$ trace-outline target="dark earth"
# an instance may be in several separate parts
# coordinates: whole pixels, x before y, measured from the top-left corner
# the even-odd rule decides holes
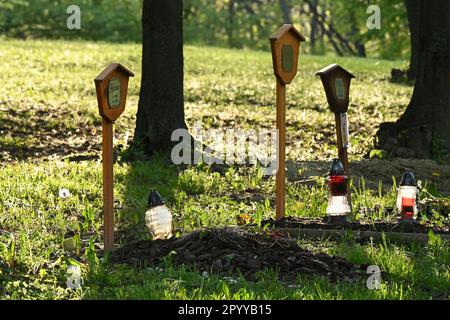
[[[299,247],[295,240],[284,238],[279,234],[273,232],[257,233],[236,228],[224,228],[222,229],[207,229],[191,233],[182,237],[167,240],[143,241],[134,242],[119,249],[112,254],[111,261],[117,264],[127,264],[142,267],[150,267],[158,265],[165,259],[170,259],[173,266],[184,266],[201,272],[205,271],[225,276],[242,274],[247,280],[258,281],[258,274],[268,268],[277,269],[279,280],[287,282],[295,282],[299,274],[318,275],[326,277],[332,281],[358,281],[365,272],[367,266],[357,266],[347,261],[342,258],[321,253],[314,253]]]

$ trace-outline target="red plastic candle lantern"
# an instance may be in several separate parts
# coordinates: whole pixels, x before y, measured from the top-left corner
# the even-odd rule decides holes
[[[411,169],[406,169],[399,186],[398,190],[397,205],[397,209],[400,215],[400,219],[403,221],[412,221],[416,220],[418,212],[417,203],[418,192],[417,187],[416,181],[414,173]]]
[[[338,159],[334,159],[330,171],[330,175],[327,181],[330,195],[327,210],[327,214],[329,218],[329,223],[340,222],[347,222],[347,215],[351,213],[351,209],[348,201],[347,188],[347,184],[348,178],[345,174],[345,171],[342,162]]]

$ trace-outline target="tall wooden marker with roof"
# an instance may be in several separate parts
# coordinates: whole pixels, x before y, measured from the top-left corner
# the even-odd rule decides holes
[[[349,100],[349,96],[351,81],[355,76],[337,64],[332,64],[317,72],[317,73],[321,78],[326,94],[328,103],[331,110],[335,115],[337,139],[337,144],[339,157],[344,166],[345,172],[348,178],[347,189],[348,200],[351,208],[350,177],[348,155],[347,151],[349,144],[348,124],[347,115]]]
[[[276,32],[270,37],[272,52],[274,72],[277,79],[276,91],[277,99],[276,105],[277,111],[277,126],[279,137],[278,151],[277,155],[278,161],[278,169],[276,179],[276,218],[279,220],[285,217],[286,179],[285,169],[286,149],[286,84],[290,84],[297,74],[300,45],[305,39],[303,35],[291,24],[285,24]]]
[[[97,96],[98,100],[99,112],[103,119],[102,125],[103,145],[103,203],[104,225],[104,249],[105,253],[113,251],[114,237],[114,207],[113,184],[113,122],[117,120],[124,111],[127,97],[129,78],[135,76],[132,72],[118,63],[113,63],[108,66],[95,80]]]

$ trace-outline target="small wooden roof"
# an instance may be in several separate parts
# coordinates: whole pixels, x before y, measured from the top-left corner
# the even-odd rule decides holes
[[[273,34],[269,37],[270,41],[276,41],[280,39],[283,35],[290,31],[292,31],[301,43],[302,42],[306,40],[304,36],[291,24],[285,24]]]
[[[350,78],[355,78],[355,76],[340,66],[336,64],[332,64],[322,69],[315,74],[320,76],[327,75],[331,73],[336,70],[341,70],[345,72]]]
[[[130,77],[134,77],[135,76],[134,73],[129,70],[119,63],[112,63],[101,73],[95,78],[95,82],[99,82],[103,81],[107,78],[109,74],[117,69],[119,69]]]

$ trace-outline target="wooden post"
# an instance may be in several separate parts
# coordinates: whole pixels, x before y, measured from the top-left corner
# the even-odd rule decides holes
[[[104,225],[104,252],[110,252],[113,250],[114,238],[114,207],[113,184],[113,123],[107,119],[103,119],[102,125],[103,147],[103,203]]]
[[[278,169],[276,177],[276,219],[279,220],[285,217],[286,179],[285,167],[286,149],[286,85],[277,78],[277,86],[276,93],[277,99],[276,106],[277,114],[277,118],[276,122],[279,135],[278,154]]]
[[[343,143],[343,139],[341,129],[342,124],[341,123],[341,114],[339,113],[335,113],[336,130],[337,134],[337,141],[338,153],[340,161],[343,163],[345,172],[348,178],[347,185],[347,195],[350,208],[352,208],[351,196],[350,183],[350,178],[349,163],[348,158],[347,147],[344,147]]]
[[[339,158],[343,165],[347,178],[348,176],[347,187],[347,196],[350,209],[352,209],[352,205],[350,183],[350,174],[347,150],[347,146],[344,146],[342,131],[341,115],[347,113],[349,104],[349,97],[351,81],[355,76],[337,64],[332,64],[320,70],[315,74],[320,76],[326,93],[328,103],[331,110],[335,115],[337,139],[337,143]]]
[[[277,155],[278,159],[278,168],[276,178],[276,219],[280,220],[285,217],[286,181],[285,165],[286,155],[286,85],[291,83],[297,75],[299,57],[300,45],[305,39],[303,35],[291,24],[285,24],[274,33],[269,37],[271,44],[274,73],[277,79],[276,92],[276,103],[277,115],[276,124],[278,132],[278,151]]]
[[[112,252],[114,244],[114,207],[113,184],[113,124],[120,116],[125,111],[128,89],[129,78],[135,75],[119,63],[112,63],[101,73],[95,78],[95,82],[99,109],[99,112],[103,120],[102,124],[103,160],[103,203],[104,225],[104,250],[105,254]]]

